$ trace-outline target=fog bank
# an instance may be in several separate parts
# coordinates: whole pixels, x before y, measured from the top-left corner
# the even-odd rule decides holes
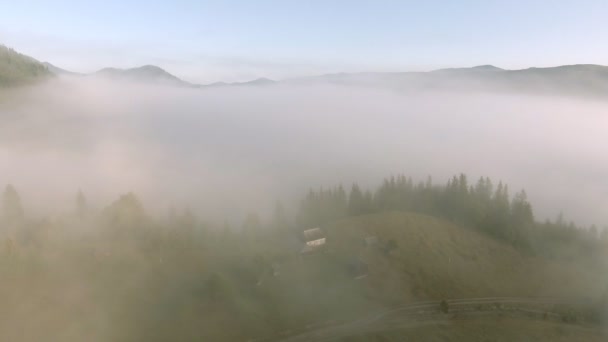
[[[402,92],[333,86],[284,86],[187,89],[117,83],[92,79],[60,79],[35,88],[10,92],[0,96],[0,184],[13,183],[21,193],[26,209],[41,214],[71,210],[76,191],[82,189],[92,203],[102,206],[126,191],[138,193],[152,214],[164,215],[170,206],[189,207],[207,217],[243,216],[252,210],[265,214],[278,198],[290,203],[310,187],[328,186],[356,181],[365,185],[374,185],[390,174],[404,173],[421,180],[430,175],[441,184],[454,173],[465,172],[474,181],[482,175],[509,183],[512,193],[524,187],[540,218],[554,217],[562,210],[566,217],[582,224],[607,224],[608,190],[605,179],[608,169],[606,130],[608,126],[608,102],[541,96],[432,92]]]

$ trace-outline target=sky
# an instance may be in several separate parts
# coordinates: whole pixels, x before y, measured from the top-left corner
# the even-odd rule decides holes
[[[119,0],[92,1],[72,0],[26,0],[14,1],[0,0],[0,42],[28,55],[72,71],[89,72],[108,66],[125,68],[149,64],[159,65],[179,77],[192,82],[241,81],[262,77],[277,79],[336,72],[429,70],[446,67],[461,67],[489,64],[511,69],[583,63],[608,64],[608,45],[603,43],[608,32],[608,2],[602,0],[554,1],[527,0],[495,1],[468,0],[458,1],[319,0],[299,1],[276,0],[272,1]]]

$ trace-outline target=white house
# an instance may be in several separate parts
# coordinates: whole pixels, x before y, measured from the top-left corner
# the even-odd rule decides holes
[[[305,242],[305,246],[302,248],[301,253],[304,254],[312,253],[322,248],[326,243],[326,238],[322,230],[318,227],[316,228],[308,229],[303,232]]]

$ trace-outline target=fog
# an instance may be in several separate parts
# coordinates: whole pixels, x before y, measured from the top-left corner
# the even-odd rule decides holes
[[[102,206],[128,190],[137,193],[152,214],[165,215],[169,207],[188,207],[210,219],[241,218],[249,212],[267,213],[277,199],[291,204],[309,188],[357,182],[366,186],[376,185],[387,175],[403,173],[423,181],[429,175],[440,184],[453,174],[465,172],[472,181],[482,175],[509,183],[511,193],[525,188],[540,219],[556,216],[561,210],[567,218],[586,225],[607,223],[608,190],[605,178],[608,173],[608,140],[604,137],[608,122],[608,102],[575,98],[506,94],[396,91],[331,85],[290,85],[188,89],[109,82],[91,78],[77,79],[62,78],[37,87],[11,91],[0,96],[0,183],[11,183],[18,189],[28,212],[43,215],[65,212],[73,207],[75,193],[81,188],[93,205]]]

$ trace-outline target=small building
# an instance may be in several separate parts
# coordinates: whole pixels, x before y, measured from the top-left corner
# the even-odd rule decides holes
[[[276,277],[280,275],[280,270],[281,266],[280,263],[276,262],[273,262],[271,266],[272,270],[272,274],[275,278]]]
[[[304,238],[305,244],[301,250],[301,254],[308,254],[316,252],[324,247],[326,243],[326,238],[322,230],[318,227],[316,228],[308,229],[303,232],[303,236]]]
[[[373,246],[378,245],[379,240],[378,240],[377,236],[371,235],[369,235],[364,238],[365,247],[366,246]]]
[[[362,279],[368,276],[369,268],[368,264],[364,261],[359,258],[351,261],[348,265],[348,271],[351,276],[355,279]]]

